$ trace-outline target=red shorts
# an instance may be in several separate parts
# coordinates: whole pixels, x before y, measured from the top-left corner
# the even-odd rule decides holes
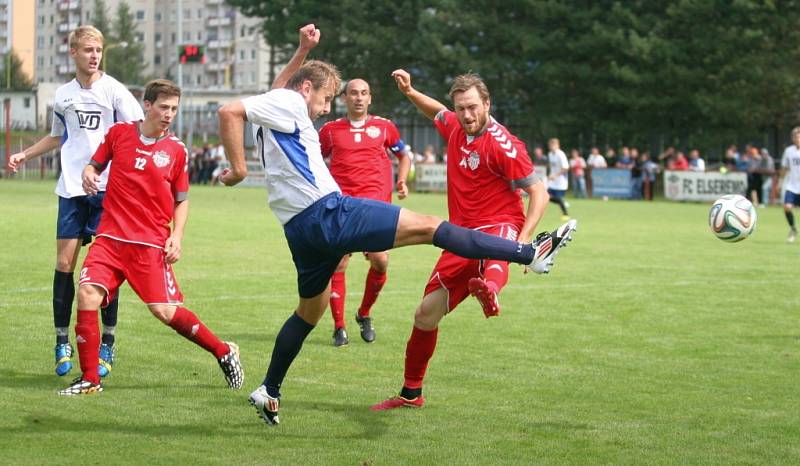
[[[443,251],[442,255],[434,268],[424,291],[424,297],[440,288],[446,289],[448,296],[448,312],[452,311],[460,303],[469,296],[468,282],[471,278],[482,277],[486,267],[500,267],[503,273],[508,273],[508,262],[492,260],[467,259],[456,255],[448,251]],[[518,228],[511,224],[499,224],[476,228],[477,230],[511,240],[516,240],[518,236]]]
[[[121,284],[126,280],[132,288],[145,304],[160,304],[179,305],[183,303],[183,297],[170,264],[166,263],[164,251],[160,248],[115,240],[101,235],[90,248],[80,273],[79,285],[96,285],[106,290],[105,305],[112,300]]]

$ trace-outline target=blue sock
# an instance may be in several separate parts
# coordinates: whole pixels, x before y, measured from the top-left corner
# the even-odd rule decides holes
[[[460,227],[445,221],[437,228],[433,238],[433,245],[449,251],[464,258],[473,259],[493,259],[529,265],[533,260],[534,250],[533,245],[520,243],[478,231]]]
[[[301,349],[305,339],[315,326],[307,323],[294,312],[287,320],[277,335],[269,367],[265,378],[263,382],[269,395],[276,398],[280,397],[280,388],[288,370],[294,359]]]

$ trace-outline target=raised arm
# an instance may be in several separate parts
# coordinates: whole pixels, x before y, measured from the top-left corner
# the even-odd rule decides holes
[[[440,111],[446,109],[445,105],[413,88],[411,84],[411,76],[406,70],[398,69],[393,72],[392,75],[396,82],[399,90],[417,107],[420,112],[430,119],[433,120]]]
[[[299,45],[293,56],[272,83],[272,89],[281,88],[285,87],[292,75],[300,68],[308,54],[319,42],[321,34],[320,30],[315,28],[314,24],[308,24],[299,29]]]

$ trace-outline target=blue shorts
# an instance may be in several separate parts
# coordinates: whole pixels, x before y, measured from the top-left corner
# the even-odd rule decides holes
[[[57,239],[74,239],[79,238],[83,240],[83,245],[89,244],[96,232],[102,212],[102,203],[104,198],[105,192],[101,192],[92,196],[77,196],[69,198],[58,197]]]
[[[792,191],[787,190],[785,191],[784,200],[784,204],[790,204],[794,206],[800,206],[800,194],[792,192]]]
[[[554,198],[561,199],[565,196],[566,192],[566,190],[558,190],[550,188],[549,187],[547,191],[550,196]]]
[[[297,271],[298,289],[301,298],[312,298],[324,291],[342,257],[353,252],[380,252],[393,248],[399,217],[400,207],[375,200],[345,196],[335,192],[323,197],[294,217],[283,227]]]

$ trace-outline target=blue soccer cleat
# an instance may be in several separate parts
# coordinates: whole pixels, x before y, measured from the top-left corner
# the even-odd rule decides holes
[[[99,352],[99,356],[98,375],[102,378],[108,376],[112,369],[114,362],[115,351],[114,347],[103,343],[100,347]]]
[[[72,368],[72,363],[71,359],[73,352],[72,346],[68,343],[58,344],[55,347],[55,371],[58,376],[63,376],[69,373]]]

